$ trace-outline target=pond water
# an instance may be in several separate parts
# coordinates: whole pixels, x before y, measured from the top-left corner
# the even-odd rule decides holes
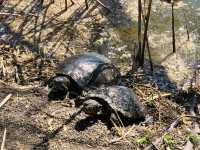
[[[198,0],[185,0],[177,3],[175,7],[174,6],[175,20],[176,43],[177,54],[183,59],[186,64],[193,64],[199,61],[200,59],[200,20],[200,1]],[[149,36],[150,39],[152,56],[155,63],[160,63],[168,56],[172,53],[172,45],[171,12],[171,5],[163,2],[162,3],[158,3],[152,7],[152,11],[151,15]],[[187,31],[189,34],[188,36]]]

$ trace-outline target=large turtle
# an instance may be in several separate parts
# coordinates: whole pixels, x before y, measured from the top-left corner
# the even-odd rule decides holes
[[[59,66],[55,76],[49,80],[48,85],[49,89],[49,93],[48,94],[49,100],[56,100],[60,99],[60,100],[64,99],[68,94],[70,98],[75,97],[81,94],[83,90],[89,89],[93,87],[98,87],[102,85],[106,85],[117,84],[120,80],[120,73],[117,68],[113,65],[109,59],[102,55],[94,52],[89,52],[83,54],[74,56],[70,58],[68,58]]]
[[[135,93],[128,88],[124,86],[119,86],[115,85],[117,86],[112,86],[102,87],[98,89],[89,91],[84,94],[84,97],[80,97],[75,100],[75,103],[78,108],[80,106],[82,111],[83,111],[87,114],[96,116],[97,115],[101,116],[116,123],[120,123],[120,121],[125,124],[132,122],[137,122],[145,119],[145,113],[144,109],[138,100],[138,98]]]

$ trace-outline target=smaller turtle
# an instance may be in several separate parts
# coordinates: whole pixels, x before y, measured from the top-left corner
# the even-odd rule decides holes
[[[117,68],[113,65],[109,59],[102,55],[97,53],[91,52],[90,52],[78,55],[68,58],[60,65],[59,66],[55,76],[49,80],[48,85],[49,91],[49,95],[48,93],[49,100],[63,100],[68,94],[69,98],[74,98],[80,95],[81,95],[82,91],[96,87],[99,87],[103,85],[119,84],[120,80],[120,73]]]
[[[87,92],[84,97],[80,97],[75,100],[75,103],[77,107],[81,107],[82,111],[83,111],[87,114],[97,116],[95,115],[100,116],[108,120],[114,121],[117,125],[118,124],[122,121],[124,125],[134,122],[145,120],[145,114],[144,109],[138,100],[138,98],[135,93],[128,88],[124,86],[119,86],[115,85],[117,86],[112,86],[102,87],[98,89]]]

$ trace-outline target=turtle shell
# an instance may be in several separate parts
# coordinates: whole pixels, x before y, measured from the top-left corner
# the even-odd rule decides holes
[[[113,112],[117,112],[123,115],[124,117],[132,119],[140,119],[145,117],[144,109],[138,100],[138,98],[135,93],[128,88],[123,86],[110,86],[106,87],[103,87],[96,90],[90,91],[84,95],[88,98],[86,99],[94,99],[98,101],[101,104],[105,106],[104,108],[108,109],[108,108],[112,110]]]
[[[100,65],[109,64],[111,63],[109,59],[104,56],[94,52],[89,52],[91,53],[86,53],[68,58],[60,65],[56,74],[59,75],[64,75],[68,76],[74,80],[81,88],[83,88],[88,85],[90,81],[92,78],[93,73]]]

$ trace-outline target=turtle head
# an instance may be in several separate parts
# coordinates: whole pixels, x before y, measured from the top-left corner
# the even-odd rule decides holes
[[[94,115],[101,115],[102,113],[102,105],[98,102],[96,100],[88,99],[90,100],[85,100],[87,101],[83,102],[83,111],[87,114],[96,116]]]
[[[51,80],[48,85],[49,92],[48,93],[48,99],[51,100],[63,100],[66,96],[67,95],[69,94],[69,90],[68,90],[70,85],[70,81],[67,77],[63,76],[57,76],[52,79]]]

